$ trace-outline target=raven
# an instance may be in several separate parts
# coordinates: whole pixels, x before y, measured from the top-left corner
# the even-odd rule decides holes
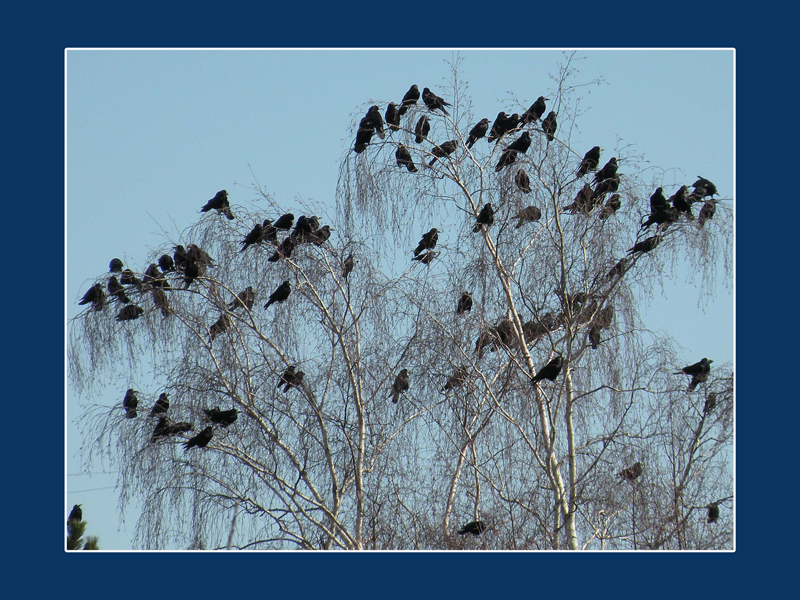
[[[125,417],[129,419],[137,417],[137,413],[138,399],[135,390],[131,389],[128,389],[123,399],[123,407],[125,411]]]
[[[413,253],[416,257],[424,250],[432,250],[436,246],[438,239],[438,234],[439,230],[437,228],[433,228],[423,235],[422,238]]]
[[[415,142],[419,144],[423,142],[423,139],[427,136],[430,131],[430,124],[426,115],[422,115],[417,122],[415,129]]]
[[[198,434],[187,441],[183,443],[185,450],[187,450],[192,447],[205,448],[213,437],[213,427],[208,426]]]
[[[523,125],[540,119],[546,109],[546,102],[550,99],[540,96],[531,106],[528,110],[523,113],[522,118]]]
[[[488,130],[488,125],[489,121],[488,118],[483,118],[473,127],[469,133],[468,138],[466,144],[467,148],[472,148],[475,142],[485,136]]]
[[[430,110],[440,109],[445,115],[450,115],[444,107],[446,106],[450,106],[451,104],[445,101],[440,97],[439,97],[429,90],[428,87],[423,88],[422,97],[423,101]]]
[[[541,217],[541,211],[538,207],[534,206],[528,206],[517,213],[513,218],[518,219],[518,222],[516,226],[517,229],[521,227],[523,224],[539,220]]]
[[[409,378],[407,369],[403,368],[396,377],[391,389],[392,402],[397,403],[401,394],[409,389]]]
[[[631,467],[629,467],[619,472],[619,476],[625,481],[632,481],[638,478],[642,474],[643,470],[641,462],[637,462]]]
[[[470,533],[475,536],[478,536],[484,532],[487,528],[486,524],[482,521],[473,521],[466,524],[459,529],[457,533],[460,535],[464,535]]]
[[[577,177],[582,177],[590,171],[594,170],[598,167],[601,150],[600,146],[593,146],[584,156],[577,172]]]
[[[498,163],[495,169],[496,172],[500,172],[504,167],[513,163],[516,159],[516,155],[519,153],[526,153],[531,144],[530,132],[524,131],[519,138],[512,143],[504,150]]]
[[[449,155],[454,152],[457,147],[458,143],[456,140],[451,140],[445,142],[440,145],[434,145],[432,151],[434,158],[430,161],[429,166],[433,166],[438,158],[442,158]]]
[[[270,295],[268,301],[263,308],[267,309],[272,303],[276,302],[281,303],[286,300],[289,296],[291,291],[291,286],[289,281],[285,280],[281,285],[277,287],[275,291]]]
[[[517,186],[522,192],[527,194],[531,192],[530,180],[528,175],[524,170],[520,169],[515,176],[515,182]]]
[[[408,148],[402,144],[399,144],[395,154],[396,158],[396,163],[398,167],[406,167],[409,172],[417,172],[418,170],[414,163]]]
[[[155,404],[151,410],[149,416],[153,416],[157,414],[167,413],[169,406],[169,401],[168,397],[166,393],[161,393]]]
[[[100,283],[95,283],[84,295],[78,303],[80,305],[91,303],[91,309],[94,311],[100,311],[104,307],[106,296],[103,287]]]
[[[546,136],[548,142],[555,140],[554,135],[557,129],[556,113],[552,110],[542,122],[542,128]]]
[[[401,116],[406,113],[409,107],[416,104],[420,97],[420,93],[418,87],[414,83],[406,93],[403,98],[398,112]]]
[[[533,384],[543,379],[547,379],[554,382],[562,370],[563,362],[563,357],[559,355],[555,357],[551,360],[535,374],[532,380]]]
[[[238,412],[236,409],[232,409],[225,411],[220,410],[218,406],[212,409],[202,409],[210,421],[223,427],[227,427],[236,421],[238,417]]]
[[[109,264],[109,272],[114,273],[122,271],[123,267],[123,262],[117,258],[113,258]]]
[[[459,314],[470,311],[473,305],[473,301],[470,294],[468,292],[464,291],[458,301],[456,313]]]
[[[478,214],[477,222],[472,231],[475,233],[479,232],[483,226],[488,227],[494,223],[494,209],[490,203],[486,203]]]

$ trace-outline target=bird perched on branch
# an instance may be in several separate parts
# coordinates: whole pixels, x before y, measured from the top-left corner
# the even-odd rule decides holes
[[[174,262],[173,257],[167,254],[162,254],[158,260],[158,265],[164,273],[175,271],[175,266]]]
[[[553,110],[548,115],[542,122],[542,128],[546,136],[547,141],[550,142],[554,140],[554,135],[557,129],[557,125],[556,114]]]
[[[402,100],[401,105],[398,112],[401,116],[407,112],[408,108],[416,104],[420,97],[420,92],[416,84],[411,86],[404,96]]]
[[[664,208],[656,210],[649,215],[648,219],[641,224],[642,229],[647,229],[654,223],[665,226],[661,229],[666,230],[669,224],[679,221],[680,213],[674,208],[668,205],[667,204]]]
[[[266,241],[274,245],[278,245],[277,234],[278,230],[273,224],[271,219],[265,219],[262,224],[262,233],[261,240],[262,242]]]
[[[289,385],[293,382],[296,375],[296,368],[294,365],[290,365],[284,372],[281,376],[278,383],[277,388],[280,388],[285,385]]]
[[[150,416],[153,416],[157,414],[163,414],[167,412],[169,407],[169,401],[168,397],[166,393],[161,393],[155,404],[150,412]]]
[[[109,272],[114,273],[121,272],[124,266],[121,260],[117,258],[113,258],[109,264]]]
[[[619,472],[619,476],[621,477],[623,481],[632,481],[638,478],[642,474],[643,470],[642,464],[638,462],[631,467],[626,468]]]
[[[717,521],[720,515],[720,511],[718,503],[712,503],[707,506],[708,511],[707,514],[707,523],[713,523]]]
[[[437,228],[433,228],[423,235],[422,238],[413,253],[416,257],[424,250],[432,250],[436,246],[438,239],[438,235],[439,231]]]
[[[201,431],[201,432],[184,443],[185,451],[193,447],[205,448],[213,437],[213,429],[210,425]]]
[[[599,215],[600,220],[605,220],[612,216],[621,206],[621,199],[620,195],[615,193],[607,199],[605,204]]]
[[[707,220],[712,219],[715,213],[716,209],[716,200],[709,200],[704,203],[699,213],[698,218],[698,227],[702,228]]]
[[[212,199],[208,200],[206,204],[201,208],[201,212],[207,212],[212,209],[217,210],[220,214],[224,214],[229,220],[233,220],[235,218],[230,208],[228,198],[228,194],[226,190],[220,190]]]
[[[409,389],[409,378],[407,369],[403,368],[396,377],[392,386],[391,391],[392,402],[397,403],[400,395]]]
[[[220,410],[218,406],[212,409],[202,409],[210,421],[223,427],[227,427],[236,421],[238,417],[238,412],[236,409],[232,409],[225,411]]]
[[[73,521],[82,522],[82,510],[81,508],[82,504],[75,504],[72,509],[68,517],[68,522]]]
[[[407,147],[400,143],[395,153],[396,159],[396,163],[398,167],[406,167],[409,172],[417,172],[418,170],[413,161],[411,154]]]
[[[354,267],[355,262],[352,253],[350,253],[343,263],[342,271],[342,275],[345,279],[351,273]]]
[[[278,246],[273,254],[268,259],[269,262],[276,262],[283,258],[290,258],[296,244],[295,238],[290,235],[283,239],[283,240]]]
[[[100,311],[104,307],[106,296],[103,287],[100,283],[95,283],[84,295],[78,303],[80,305],[91,303],[91,309],[94,311]]]
[[[116,297],[122,304],[127,304],[131,301],[125,293],[124,287],[120,283],[114,275],[109,280],[107,286],[108,290],[111,295]]]
[[[585,183],[583,187],[576,195],[572,203],[562,208],[563,211],[571,213],[571,214],[580,213],[588,214],[594,206],[592,200],[594,192],[590,185]]]
[[[506,166],[512,164],[516,159],[518,153],[526,153],[531,144],[530,132],[524,131],[521,136],[506,148],[503,152],[495,169],[498,173]]]
[[[611,178],[615,176],[618,168],[618,165],[616,157],[612,157],[604,166],[604,167],[595,173],[594,183],[599,183],[607,179]]]
[[[114,319],[119,322],[130,320],[134,320],[140,317],[145,312],[142,308],[136,305],[130,304],[122,308],[118,313]]]
[[[386,123],[391,131],[398,131],[400,124],[401,114],[398,109],[398,106],[394,103],[389,103],[385,112],[384,117]]]
[[[663,187],[658,187],[650,197],[651,214],[657,211],[666,209],[669,207],[669,203],[667,199],[663,193]]]
[[[528,175],[524,170],[520,169],[515,176],[515,183],[522,192],[527,194],[531,192],[530,180]]]
[[[229,328],[230,324],[230,319],[229,314],[223,313],[216,322],[212,324],[210,328],[209,327],[210,341],[212,342],[219,333],[225,332]]]
[[[415,142],[419,144],[425,139],[430,131],[430,124],[427,115],[422,115],[416,124],[415,129]]]
[[[646,253],[651,251],[660,243],[661,239],[660,235],[657,235],[647,238],[634,244],[634,246],[628,250],[628,254],[632,255],[637,252],[642,253]]]
[[[506,113],[504,111],[500,111],[497,116],[492,125],[487,141],[491,143],[501,138],[507,131],[506,125],[507,119]]]
[[[428,251],[412,258],[412,260],[418,261],[423,264],[428,265],[432,262],[433,259],[436,255],[436,253],[432,251]]]
[[[432,151],[434,158],[429,162],[429,166],[433,166],[433,165],[438,159],[449,155],[456,150],[458,143],[456,140],[452,140],[444,142],[440,145],[435,145]]]
[[[703,412],[704,412],[704,415],[710,413],[716,407],[717,401],[716,393],[711,391],[708,395],[705,401]]]
[[[627,269],[628,265],[628,258],[624,257],[617,262],[613,268],[607,273],[606,278],[609,281],[614,279],[615,277],[623,275]]]
[[[692,375],[692,379],[689,384],[688,389],[690,392],[694,390],[698,384],[706,381],[710,372],[710,364],[714,361],[704,357],[698,362],[683,368],[673,374],[683,374]]]
[[[541,218],[541,210],[535,206],[529,206],[517,212],[517,214],[511,218],[518,219],[516,227],[517,229],[526,223],[536,221]]]
[[[601,148],[598,146],[594,146],[584,155],[577,172],[577,177],[582,177],[590,171],[592,171],[596,169],[599,163]]]
[[[429,88],[425,87],[422,92],[422,100],[430,110],[441,110],[446,115],[450,115],[444,107],[446,106],[450,106],[451,104],[445,101],[440,97],[434,94]]]
[[[456,387],[460,387],[464,383],[468,376],[468,372],[467,368],[462,364],[455,372],[452,376],[450,376],[441,391],[445,391]]]
[[[137,398],[135,390],[131,389],[128,389],[123,399],[123,408],[125,411],[125,417],[129,419],[135,418],[137,415],[138,398]]]
[[[477,222],[472,231],[476,233],[480,231],[483,226],[487,228],[494,223],[494,209],[490,203],[486,203],[477,216]]]
[[[529,108],[528,110],[524,112],[521,118],[523,124],[527,124],[539,120],[546,110],[546,102],[550,99],[540,96]]]
[[[533,376],[532,381],[534,384],[544,379],[547,379],[554,382],[562,370],[563,362],[563,357],[560,354],[552,359]]]
[[[373,135],[377,132],[378,136],[383,139],[384,137],[383,127],[384,123],[378,106],[374,105],[368,109],[366,114],[360,121],[354,148],[355,153],[362,153],[370,142]]]
[[[252,286],[248,286],[245,290],[241,291],[228,306],[232,310],[241,307],[251,310],[254,304],[255,298],[255,293]]]
[[[240,251],[242,252],[246,250],[249,246],[260,244],[263,238],[263,225],[260,223],[256,223],[252,230],[245,236],[242,247]]]
[[[487,528],[486,524],[482,521],[473,521],[466,524],[459,529],[457,533],[460,535],[464,535],[470,533],[474,536],[478,536],[484,532]]]
[[[691,219],[693,216],[690,203],[687,200],[687,195],[688,187],[683,184],[668,200],[674,208],[681,213],[686,213]]]
[[[473,305],[473,301],[470,294],[468,292],[464,291],[458,301],[457,306],[456,313],[459,314],[470,311]]]
[[[276,229],[288,231],[292,228],[294,221],[295,216],[291,213],[286,213],[279,218],[273,225]]]
[[[700,195],[698,199],[702,199],[708,196],[712,196],[718,194],[716,186],[709,180],[698,175],[698,180],[691,185],[694,189],[693,193],[695,196]]]
[[[276,302],[281,303],[286,300],[289,296],[291,291],[291,286],[289,281],[285,280],[269,297],[268,301],[263,308],[267,309],[272,303]]]
[[[485,136],[489,128],[489,122],[488,118],[483,118],[473,127],[469,133],[468,138],[466,144],[467,148],[472,148],[475,142]]]

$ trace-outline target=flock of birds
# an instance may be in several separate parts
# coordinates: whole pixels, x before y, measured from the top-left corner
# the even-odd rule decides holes
[[[140,295],[151,294],[154,305],[166,317],[172,314],[166,292],[173,289],[166,274],[173,273],[181,277],[184,290],[214,265],[214,260],[196,244],[174,246],[173,255],[164,254],[139,277],[116,257],[109,264],[108,294],[122,305],[115,317],[118,322],[138,319],[145,310],[131,301],[129,294],[135,289]],[[683,215],[693,220],[692,204],[703,201],[697,220],[699,227],[714,216],[717,190],[711,181],[699,176],[691,192],[685,184],[667,199],[659,186],[650,198],[651,214],[641,223],[642,232],[656,223],[656,234],[635,243],[606,276],[609,281],[625,274],[630,255],[649,253],[658,246],[663,232]],[[305,242],[321,246],[331,237],[331,226],[321,226],[317,216],[302,216],[295,222],[294,214],[286,213],[274,221],[268,219],[256,224],[243,240],[241,252],[265,243],[272,251],[269,262],[290,258],[295,248]],[[592,185],[586,182],[571,204],[562,207],[562,211],[574,214],[589,214],[598,206],[601,220],[609,219],[621,206],[617,157],[613,157],[599,170],[601,147],[595,146],[585,154],[576,171],[578,179],[594,171]],[[450,104],[426,87],[421,94],[416,84],[412,85],[399,104],[389,103],[383,117],[377,105],[371,106],[359,124],[353,150],[358,154],[364,152],[375,135],[385,140],[385,125],[392,132],[401,127],[401,117],[421,98],[428,110],[449,114],[446,109]],[[504,137],[539,121],[548,143],[554,140],[557,127],[556,113],[552,111],[543,119],[548,98],[541,96],[522,115],[500,112],[491,126],[488,118],[481,119],[468,133],[466,147],[470,150],[481,138],[495,144]],[[609,305],[599,311],[595,297],[577,293],[565,299],[579,313],[578,322],[592,321],[588,335],[592,348],[598,348],[601,331],[611,325],[614,308]],[[195,430],[191,423],[169,421],[169,399],[163,392],[150,411],[149,417],[158,417],[150,442]],[[480,334],[475,347],[480,356],[485,347],[511,346],[516,336],[513,322],[506,320]],[[525,342],[529,343],[560,327],[566,316],[549,314],[523,325]],[[525,154],[531,144],[531,132],[525,129],[519,137],[504,148],[495,169],[498,173],[515,162],[519,154]],[[412,260],[428,265],[433,260],[440,231],[432,227],[422,238],[414,250]],[[556,381],[565,362],[559,352],[530,378],[533,386],[544,380]],[[692,391],[709,377],[711,359],[704,359],[677,372],[693,376],[687,390]],[[201,208],[201,212],[216,211],[230,220],[235,219],[225,190],[221,190]],[[78,305],[91,304],[91,311],[102,311],[108,298],[103,285],[97,282],[84,295]],[[204,410],[205,418],[214,425],[227,427],[237,420],[238,410],[223,411],[216,407]],[[285,392],[302,385],[304,373],[291,364],[280,377],[277,387]],[[409,371],[403,367],[396,377],[389,393],[394,404],[410,388]],[[455,139],[432,145],[430,166],[454,153],[460,143]],[[494,224],[494,208],[488,202],[479,210],[472,232],[479,233]],[[231,312],[239,308],[253,309],[256,292],[249,286],[233,298],[228,307]],[[185,449],[206,447],[213,437],[213,426],[209,425],[183,443]],[[398,142],[395,155],[397,166],[415,174],[418,170],[407,147]],[[540,219],[542,214],[537,206],[527,206],[511,218],[517,220],[516,229]],[[287,301],[292,291],[290,280],[285,280],[269,296],[264,308]],[[137,417],[138,392],[129,388],[122,401],[126,419]],[[414,126],[415,142],[420,144],[426,141],[431,126],[428,114],[422,114]],[[463,384],[468,379],[468,370],[462,364],[441,388],[444,393]],[[210,342],[230,327],[231,319],[227,311],[209,327]],[[530,178],[522,168],[514,176],[515,185],[524,193],[531,193]],[[472,310],[473,300],[466,290],[457,301],[456,313],[461,314]],[[457,533],[479,535],[488,528],[481,520],[463,526]],[[633,481],[643,473],[639,462],[619,473],[623,481]],[[342,276],[347,278],[356,263],[351,253],[342,263]],[[719,507],[709,505],[708,523],[715,521],[719,514]],[[705,407],[706,413],[714,407],[711,393]],[[279,241],[279,232],[286,232],[285,237]]]

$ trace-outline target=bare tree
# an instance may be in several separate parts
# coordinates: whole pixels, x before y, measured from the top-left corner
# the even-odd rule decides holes
[[[665,549],[732,548],[732,523],[728,510],[709,523],[708,506],[732,507],[732,367],[722,363],[689,390],[672,340],[645,329],[639,316],[642,300],[685,259],[690,260],[701,294],[710,291],[717,262],[730,268],[732,211],[722,200],[702,223],[687,214],[644,228],[659,175],[631,145],[604,149],[597,170],[577,175],[587,149],[571,147],[585,84],[577,84],[572,55],[567,55],[554,76],[544,115],[535,119],[524,102],[511,98],[503,112],[525,116],[493,142],[481,137],[467,147],[469,134],[484,115],[474,115],[455,61],[450,88],[432,91],[448,102],[446,111],[421,101],[409,105],[396,128],[381,129],[368,106],[353,119],[352,144],[342,158],[334,217],[320,205],[306,204],[306,221],[318,217],[310,232],[296,228],[242,248],[254,225],[286,212],[256,184],[253,190],[271,205],[270,214],[250,214],[234,205],[235,221],[210,213],[147,259],[193,244],[209,257],[189,276],[185,265],[158,278],[125,287],[142,316],[117,322],[117,301],[89,307],[70,323],[69,375],[76,390],[87,397],[100,386],[116,385],[137,364],[148,360],[153,389],[138,391],[139,417],[126,419],[121,403],[128,385],[122,382],[118,406],[90,406],[82,420],[87,462],[101,458],[119,467],[122,503],[137,495],[143,504],[136,537],[141,547],[355,549]],[[166,414],[149,412],[162,391],[170,398]],[[432,127],[418,144],[416,125],[424,115]],[[700,185],[689,201],[707,203],[714,198]],[[595,176],[610,157],[616,158],[616,174]],[[182,445],[210,428],[204,447]],[[472,296],[471,310],[456,310],[464,290]],[[263,307],[285,281],[289,294]],[[328,223],[336,238],[314,235]],[[240,295],[249,288],[256,293],[249,306]],[[223,411],[235,411],[235,420],[218,421]],[[406,368],[407,388],[396,381]]]

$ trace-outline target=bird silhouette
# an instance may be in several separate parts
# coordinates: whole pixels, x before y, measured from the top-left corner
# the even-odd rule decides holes
[[[472,521],[462,526],[458,531],[458,535],[464,535],[470,533],[474,536],[478,536],[484,532],[487,528],[486,524],[482,521]]]
[[[75,504],[72,509],[68,517],[68,522],[73,521],[82,522],[82,510],[81,508],[82,504]]]
[[[267,309],[272,303],[276,302],[281,303],[286,300],[289,296],[291,291],[291,286],[289,281],[285,280],[269,297],[268,301],[263,308]]]
[[[535,206],[529,206],[522,209],[515,215],[511,218],[518,219],[518,222],[516,226],[517,229],[527,223],[539,220],[541,217],[541,210]]]
[[[424,250],[432,250],[437,245],[439,229],[433,228],[423,235],[418,245],[414,251],[414,255],[417,256]]]
[[[132,388],[127,390],[125,395],[123,399],[123,408],[125,411],[125,417],[129,419],[135,418],[137,414],[138,399],[135,392]]]
[[[623,481],[633,481],[639,477],[642,474],[643,470],[642,464],[640,462],[636,462],[633,466],[624,469],[618,473]]]
[[[555,140],[554,135],[557,129],[557,125],[556,114],[553,110],[548,115],[542,122],[542,128],[546,136],[548,142]]]
[[[435,145],[432,151],[434,158],[429,162],[429,166],[433,166],[433,165],[438,159],[449,155],[456,150],[458,143],[456,140],[452,140],[444,142],[440,145]]]
[[[515,182],[517,186],[522,192],[527,194],[531,192],[530,180],[528,175],[524,170],[520,169],[515,176]]]
[[[471,311],[473,305],[473,301],[471,296],[468,292],[464,291],[458,301],[457,305],[456,314],[462,314],[465,312]]]
[[[535,383],[544,379],[547,379],[554,382],[562,370],[563,362],[563,357],[559,355],[552,359],[534,375],[531,382]]]
[[[526,153],[531,144],[530,132],[524,131],[518,139],[511,144],[504,150],[498,163],[495,169],[496,172],[500,172],[505,166],[512,164],[516,159],[518,153]]]
[[[223,427],[227,427],[236,421],[238,417],[238,411],[235,409],[231,409],[223,412],[218,406],[212,409],[202,409],[210,421]]]
[[[488,127],[489,122],[488,118],[483,118],[470,130],[466,144],[467,148],[472,148],[475,142],[485,136],[488,130],[489,126]]]
[[[409,378],[407,369],[403,368],[396,377],[392,386],[391,391],[392,402],[397,403],[400,395],[409,389]]]
[[[150,412],[150,416],[154,416],[157,414],[163,414],[167,412],[169,408],[170,403],[168,397],[166,393],[161,393],[155,404]]]
[[[185,451],[193,447],[205,448],[213,437],[213,429],[210,425],[201,431],[201,432],[184,443]]]
[[[206,204],[201,208],[201,212],[207,212],[213,209],[226,216],[229,220],[233,220],[235,217],[231,211],[228,199],[228,194],[226,190],[220,190],[212,199],[208,200]]]
[[[406,167],[409,172],[417,172],[418,170],[413,161],[411,154],[407,147],[400,143],[395,154],[397,167]]]
[[[431,92],[426,86],[422,93],[422,99],[426,106],[431,110],[441,110],[446,115],[450,115],[444,107],[452,105],[445,101],[440,97]]]
[[[121,260],[117,258],[113,258],[109,264],[109,272],[114,273],[121,272],[124,266]]]
[[[415,129],[415,142],[419,144],[425,139],[430,131],[430,124],[427,115],[422,115],[417,122]]]
[[[401,105],[398,111],[401,116],[407,112],[408,108],[416,104],[420,97],[420,92],[416,84],[411,86],[404,96],[402,100]]]
[[[521,118],[523,123],[526,124],[540,119],[546,109],[546,102],[550,99],[540,96],[529,108],[528,110],[524,112]]]
[[[585,154],[580,164],[577,174],[578,177],[582,177],[590,171],[592,171],[596,169],[599,163],[601,148],[598,146],[594,146]]]
[[[91,310],[96,311],[100,311],[104,307],[106,296],[103,287],[100,283],[95,283],[84,295],[78,303],[80,305],[91,303]]]

